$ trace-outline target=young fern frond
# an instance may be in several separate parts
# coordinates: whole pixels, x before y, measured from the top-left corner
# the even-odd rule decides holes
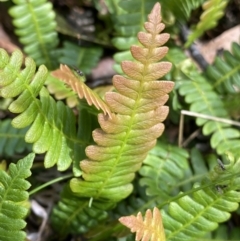
[[[223,58],[217,57],[216,58],[213,64],[214,65],[209,65],[206,71],[206,74],[209,79],[212,80],[213,87],[219,92],[222,93],[235,93],[239,91],[240,85],[239,77],[240,75],[240,48],[239,44],[235,43],[232,44],[232,49],[231,53],[228,51],[224,51],[223,56]]]
[[[219,97],[214,91],[212,85],[202,76],[195,71],[188,72],[183,70],[188,79],[179,81],[179,93],[185,97],[185,101],[190,104],[190,111],[196,112],[212,116],[229,119],[229,115],[225,109],[222,101]],[[198,117],[196,120],[197,125],[203,126],[203,134],[208,135],[212,134],[211,140],[211,144],[212,148],[216,149],[218,154],[223,154],[227,151],[237,154],[239,154],[240,146],[239,138],[240,136],[240,132],[229,124],[211,120],[209,120]]]
[[[57,66],[56,56],[54,56],[53,51],[58,44],[58,38],[57,33],[55,30],[56,26],[55,15],[54,11],[52,9],[52,3],[45,0],[40,1],[38,0],[34,0],[30,1],[26,0],[12,0],[16,5],[9,10],[9,14],[13,17],[13,24],[16,28],[15,33],[19,36],[19,40],[24,46],[24,50],[27,55],[33,58],[37,65],[45,64],[48,68],[53,69]]]
[[[163,222],[167,240],[172,241],[189,241],[202,236],[208,232],[216,229],[219,223],[224,222],[230,218],[230,212],[234,211],[238,208],[240,200],[239,183],[240,159],[235,159],[230,155],[230,164],[226,165],[225,166],[224,170],[218,166],[210,174],[209,179],[204,181],[200,184],[196,184],[193,188],[198,189],[191,196],[187,195],[182,197],[176,201],[170,203],[167,211],[163,210],[162,213]]]
[[[52,72],[52,75],[62,80],[74,90],[78,95],[80,99],[85,98],[88,104],[91,105],[93,104],[99,111],[99,109],[103,110],[104,114],[108,114],[108,115],[111,119],[111,111],[107,104],[93,91],[86,85],[84,83],[81,79],[83,77],[75,75],[67,65],[63,65],[61,64],[59,69],[56,70]]]
[[[7,119],[6,120],[0,121],[0,140],[1,138],[0,145],[0,155],[3,156],[8,155],[6,156],[11,156],[15,153],[21,153],[26,150],[31,150],[31,145],[25,142],[24,138],[27,131],[27,128],[21,129],[17,129],[11,126],[11,120]]]
[[[35,72],[36,67],[34,61],[30,58],[25,58],[25,67],[22,71],[20,68],[23,62],[23,56],[21,52],[17,50],[12,55],[10,59],[8,55],[4,50],[0,49],[0,87],[1,85],[0,94],[3,98],[16,97],[18,98],[9,105],[9,110],[13,113],[19,114],[12,121],[12,125],[16,128],[24,128],[30,125],[30,127],[25,136],[25,141],[29,143],[33,143],[33,151],[38,154],[47,152],[44,162],[46,168],[52,167],[53,165],[57,164],[59,170],[63,171],[67,169],[75,159],[73,155],[74,149],[82,145],[87,145],[83,141],[76,138],[76,132],[75,125],[76,121],[73,112],[61,102],[55,102],[43,86],[48,75],[48,72],[45,66],[41,65],[36,73]],[[40,99],[36,98],[39,94]]]
[[[26,226],[26,222],[24,220],[29,210],[27,203],[28,199],[28,192],[25,191],[30,187],[30,183],[24,179],[28,178],[31,174],[30,169],[32,165],[34,157],[34,154],[30,154],[24,158],[20,160],[15,164],[11,163],[9,167],[8,172],[0,169],[0,221],[0,240],[5,241],[24,241],[26,237],[26,233],[22,229]]]
[[[195,29],[188,37],[188,39],[185,45],[187,47],[188,47],[198,38],[206,31],[213,28],[217,25],[217,21],[224,15],[224,11],[229,1],[227,0],[208,0],[202,6],[204,11],[201,16],[199,21]]]
[[[164,241],[166,240],[160,212],[157,208],[154,208],[153,213],[152,213],[150,209],[147,210],[145,215],[145,219],[143,220],[142,214],[139,212],[136,217],[132,215],[131,216],[121,217],[119,220],[121,223],[131,229],[131,232],[136,232],[136,236],[135,240],[138,241],[150,241],[148,240],[155,241]]]
[[[131,181],[134,179],[135,173],[141,166],[149,150],[153,148],[156,143],[156,138],[160,136],[165,128],[162,122],[166,117],[168,113],[168,107],[164,105],[168,98],[168,94],[172,89],[174,84],[170,81],[160,81],[156,80],[165,75],[170,69],[172,65],[168,62],[156,62],[163,58],[167,52],[167,47],[161,47],[169,38],[169,34],[159,34],[164,28],[164,24],[161,23],[160,10],[160,5],[157,2],[148,18],[150,20],[144,24],[147,33],[139,31],[138,38],[144,47],[132,46],[131,51],[133,56],[136,60],[135,62],[129,61],[122,62],[122,69],[126,76],[114,75],[113,82],[117,92],[107,92],[105,98],[110,110],[116,114],[111,117],[99,114],[98,118],[101,129],[96,129],[93,133],[93,138],[97,145],[88,146],[86,149],[87,160],[83,160],[80,164],[83,180],[72,179],[70,183],[71,189],[79,195],[96,199],[104,199],[111,200],[116,202],[128,196],[132,191],[133,187]]]

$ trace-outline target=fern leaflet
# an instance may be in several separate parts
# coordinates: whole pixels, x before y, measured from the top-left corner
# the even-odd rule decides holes
[[[26,237],[26,233],[21,230],[25,227],[26,223],[23,219],[25,218],[29,210],[27,203],[28,199],[28,192],[25,191],[31,186],[29,182],[24,179],[28,178],[31,174],[30,169],[32,165],[34,157],[34,154],[30,154],[17,162],[17,164],[10,163],[8,172],[0,170],[0,221],[0,240],[9,241],[24,241]]]

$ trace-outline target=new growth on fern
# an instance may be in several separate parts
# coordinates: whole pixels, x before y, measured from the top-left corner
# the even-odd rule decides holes
[[[171,63],[167,62],[158,62],[166,55],[168,48],[163,46],[169,38],[169,34],[165,33],[158,34],[166,27],[161,21],[160,10],[160,4],[157,2],[148,17],[148,21],[144,26],[147,32],[138,32],[138,39],[142,46],[131,46],[131,53],[136,61],[123,61],[121,66],[125,76],[117,75],[113,77],[113,82],[116,92],[109,92],[105,94],[105,99],[112,113],[111,119],[108,115],[99,114],[98,119],[101,128],[97,129],[93,132],[93,137],[96,145],[87,146],[86,151],[87,159],[80,162],[83,181],[76,178],[72,179],[70,185],[72,190],[80,196],[109,200],[115,202],[127,197],[133,190],[131,182],[134,178],[136,170],[138,171],[149,150],[153,148],[156,143],[156,139],[161,135],[164,129],[164,121],[168,113],[168,107],[164,105],[168,99],[168,94],[173,88],[173,82],[169,81],[158,81],[158,79],[165,75],[171,69]]]

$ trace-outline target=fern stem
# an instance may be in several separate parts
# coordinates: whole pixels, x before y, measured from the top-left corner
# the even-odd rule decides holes
[[[182,109],[181,114],[195,117],[199,117],[205,119],[211,120],[224,123],[240,127],[240,122],[234,121],[228,119],[216,117],[217,116],[212,116],[204,114],[202,114],[195,112],[183,110]]]
[[[68,179],[73,177],[73,174],[67,174],[69,175],[62,176],[58,178],[52,180],[48,182],[41,185],[29,192],[29,196],[33,195],[34,194],[42,189],[44,189],[44,188],[53,184],[57,182],[64,181],[62,180]]]

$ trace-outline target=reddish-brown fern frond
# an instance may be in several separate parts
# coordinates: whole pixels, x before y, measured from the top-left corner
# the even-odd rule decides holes
[[[80,99],[85,98],[88,104],[91,105],[93,104],[98,110],[100,109],[105,113],[103,114],[107,114],[111,117],[112,114],[109,108],[105,102],[94,92],[91,89],[75,76],[68,66],[66,65],[61,64],[59,69],[56,70],[52,72],[53,76],[62,80],[74,90],[78,95]]]
[[[136,232],[136,236],[135,240],[138,241],[150,241],[148,240],[155,241],[165,241],[165,235],[162,220],[162,218],[159,210],[155,207],[152,214],[151,210],[147,209],[145,217],[145,220],[143,220],[142,214],[139,212],[136,217],[132,215],[131,216],[121,217],[119,220],[122,224],[131,229],[131,232],[134,233]]]
[[[88,159],[81,162],[80,166],[83,172],[82,176],[84,180],[72,179],[70,184],[73,191],[85,197],[101,198],[116,201],[123,199],[131,193],[132,189],[131,181],[134,179],[135,173],[140,167],[149,150],[154,147],[156,140],[162,133],[164,129],[163,121],[166,117],[168,113],[168,107],[164,105],[168,99],[168,94],[172,89],[174,84],[170,81],[157,81],[171,69],[171,63],[167,62],[159,62],[166,54],[169,48],[161,46],[169,39],[169,34],[165,33],[159,34],[164,28],[164,24],[161,23],[160,10],[160,5],[158,2],[154,7],[145,24],[146,33],[141,31],[138,35],[138,39],[143,46],[131,46],[131,52],[136,61],[126,61],[122,62],[122,68],[126,76],[115,75],[113,79],[113,83],[117,92],[109,92],[105,94],[105,99],[112,112],[116,112],[111,119],[107,115],[99,114],[98,118],[101,128],[93,131],[93,137],[97,145],[87,146],[86,153]]]

